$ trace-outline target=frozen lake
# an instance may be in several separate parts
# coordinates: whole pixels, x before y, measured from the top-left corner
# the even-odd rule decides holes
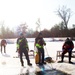
[[[9,44],[7,44],[6,49],[6,54],[2,53],[4,54],[0,54],[0,75],[32,75],[32,74],[35,75],[41,75],[39,74],[41,73],[35,74],[36,70],[35,72],[35,61],[34,59],[30,59],[32,64],[33,64],[33,68],[34,67],[32,70],[31,68],[30,71],[33,73],[27,72],[30,73],[30,74],[25,74],[27,70],[28,69],[29,71],[29,69],[30,68],[23,68],[20,66],[20,62],[19,59],[15,58],[13,58],[13,56],[17,56],[16,49],[16,39],[14,39],[11,41],[15,43]],[[62,50],[62,46],[64,42],[65,41],[53,41],[53,42],[48,38],[49,39],[45,39],[46,43],[46,46],[44,47],[45,51],[45,55],[47,56],[47,52],[51,58],[52,57],[55,61],[56,59],[56,54],[57,50]],[[58,65],[56,62],[55,64],[52,65],[56,68],[59,68],[59,70],[61,66],[62,70],[64,68],[65,69],[67,68],[69,69],[66,70],[71,69],[75,68],[75,67],[67,64],[63,67],[62,65],[65,65],[63,64]],[[29,48],[30,50],[34,50],[34,39],[27,39],[28,41]],[[58,74],[63,75],[68,75],[61,72],[59,74],[58,71],[54,71],[52,75],[60,75]],[[25,66],[27,66],[26,61],[27,60],[24,60],[25,64]],[[72,67],[70,68],[67,67],[70,66]],[[75,41],[73,41],[74,43],[75,45]],[[73,72],[75,72],[74,70]],[[72,74],[74,75],[74,73]],[[48,73],[47,75],[49,75]],[[75,51],[75,48],[74,49]],[[51,67],[51,64],[50,65]]]
[[[45,38],[46,46],[44,48],[46,57],[47,55],[48,57],[48,55],[54,59],[56,59],[56,54],[57,50],[62,50],[62,46],[64,42],[65,41],[51,41],[51,39],[49,38]],[[16,53],[16,39],[13,39],[10,41],[15,43],[11,44],[7,44],[6,49],[7,53],[11,56],[15,55]],[[29,39],[31,38],[26,39],[28,40],[29,49],[32,50],[34,50],[35,52],[34,45],[34,38]],[[75,45],[75,41],[73,41],[74,43]],[[75,51],[75,48],[74,49]]]

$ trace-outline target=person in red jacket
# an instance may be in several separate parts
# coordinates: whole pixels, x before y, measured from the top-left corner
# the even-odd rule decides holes
[[[69,63],[72,63],[71,60],[72,51],[74,47],[74,44],[72,40],[68,38],[67,38],[64,43],[62,47],[62,53],[61,60],[62,58],[61,62],[63,62],[64,56],[68,51],[69,54]]]

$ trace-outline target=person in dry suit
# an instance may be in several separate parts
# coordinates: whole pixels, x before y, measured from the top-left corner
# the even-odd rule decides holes
[[[46,45],[45,41],[44,41],[41,31],[35,39],[34,47],[35,45],[39,53],[39,63],[37,64],[41,65],[46,64],[44,61],[44,45]]]
[[[21,33],[19,38],[17,40],[17,50],[20,56],[21,67],[22,66],[24,66],[24,62],[22,56],[23,56],[23,52],[26,57],[27,63],[29,66],[33,66],[32,65],[30,62],[28,52],[29,49],[27,40],[24,36],[23,33]]]
[[[72,40],[68,38],[67,38],[64,43],[62,47],[63,52],[62,50],[61,62],[63,62],[64,56],[68,51],[69,54],[69,63],[72,63],[71,60],[72,51],[74,47],[74,44]]]

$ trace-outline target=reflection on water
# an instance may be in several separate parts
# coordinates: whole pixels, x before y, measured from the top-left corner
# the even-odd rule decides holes
[[[44,65],[40,66],[39,65],[35,66],[30,66],[22,67],[20,71],[20,74],[17,75],[71,75],[64,72],[58,70],[47,64],[48,65]]]
[[[33,72],[33,69],[29,69],[29,68],[26,69],[22,68],[21,71],[22,72],[18,75],[71,75],[66,73],[65,73],[61,71],[55,69],[49,70],[42,70],[37,72],[35,69]]]

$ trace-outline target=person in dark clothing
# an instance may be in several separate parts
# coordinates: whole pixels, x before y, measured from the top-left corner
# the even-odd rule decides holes
[[[69,55],[69,63],[72,63],[71,60],[72,51],[74,47],[74,44],[72,40],[68,38],[67,38],[65,42],[62,47],[62,51],[63,49],[61,59],[62,59],[61,62],[63,62],[64,57],[64,53],[65,55],[68,51]]]
[[[7,43],[5,39],[2,39],[1,42],[1,54],[2,52],[3,46],[4,48],[4,53],[6,53],[6,45]]]
[[[32,65],[30,62],[28,52],[29,49],[27,40],[24,36],[23,33],[21,33],[19,38],[17,40],[17,50],[19,54],[20,58],[21,65],[24,66],[23,57],[22,59],[23,54],[23,52],[26,57],[27,63],[29,66],[33,66]]]
[[[42,46],[46,45],[46,44],[43,38],[42,33],[39,33],[37,37],[35,38],[35,42],[34,47],[35,45],[37,49],[39,54],[39,63],[37,64],[41,65],[46,64],[44,61],[44,47]]]

